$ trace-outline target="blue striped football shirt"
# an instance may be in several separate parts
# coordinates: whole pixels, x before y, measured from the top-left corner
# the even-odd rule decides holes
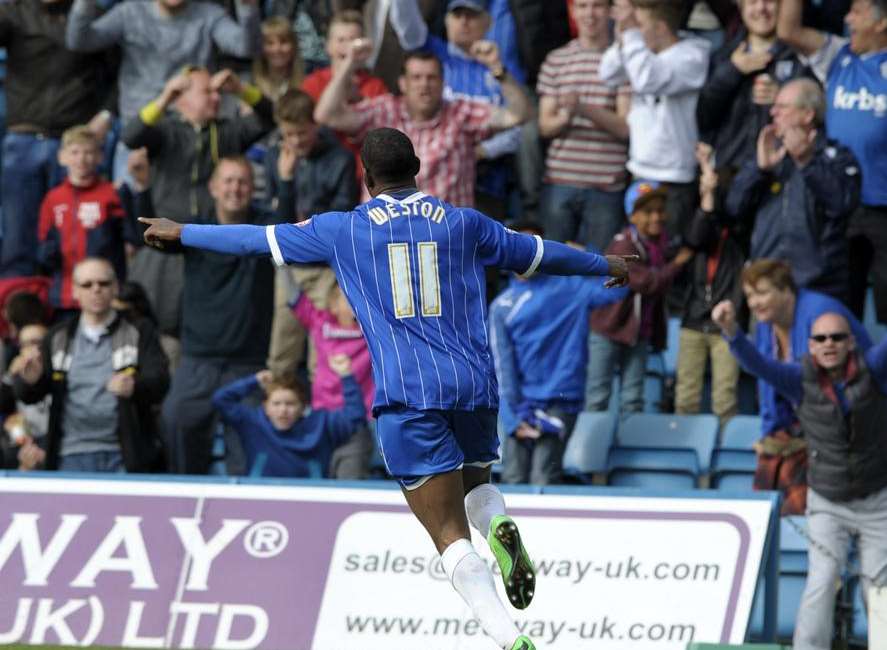
[[[543,260],[543,239],[513,232],[473,209],[456,207],[416,190],[391,196],[383,194],[349,212],[326,212],[301,223],[269,226],[265,233],[276,264],[326,262],[332,267],[362,329],[371,353],[376,392],[373,409],[389,406],[406,406],[419,409],[473,409],[498,407],[498,391],[486,325],[485,266],[492,265],[531,275]]]

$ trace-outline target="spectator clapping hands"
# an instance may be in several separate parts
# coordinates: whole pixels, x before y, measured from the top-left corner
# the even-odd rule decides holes
[[[329,367],[340,377],[345,377],[351,375],[352,371],[351,364],[351,360],[346,354],[338,354],[330,356],[329,360]]]

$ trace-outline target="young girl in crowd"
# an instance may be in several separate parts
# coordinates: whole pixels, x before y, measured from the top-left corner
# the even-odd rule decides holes
[[[351,363],[346,355],[334,355],[329,358],[329,371],[338,375],[342,387],[344,406],[334,410],[306,410],[304,385],[294,379],[284,380],[273,377],[270,371],[264,370],[235,381],[217,390],[213,397],[213,403],[224,422],[235,429],[241,440],[250,470],[261,476],[284,477],[327,477],[331,455],[335,449],[349,440],[365,421],[365,412],[359,388],[351,372]],[[263,390],[265,397],[262,406],[247,406],[241,402],[259,388]]]

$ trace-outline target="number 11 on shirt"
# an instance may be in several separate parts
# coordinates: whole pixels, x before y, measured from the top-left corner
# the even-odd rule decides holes
[[[389,243],[388,247],[389,267],[395,316],[399,319],[414,317],[417,313],[413,293],[410,245],[406,243]],[[437,257],[437,241],[416,243],[419,274],[420,308],[422,317],[439,317],[441,313],[440,284]]]

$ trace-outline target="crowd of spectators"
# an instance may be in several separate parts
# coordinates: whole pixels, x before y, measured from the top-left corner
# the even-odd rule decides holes
[[[711,375],[712,410],[724,423],[738,412],[739,367],[710,312],[720,301],[732,301],[739,322],[750,326],[760,353],[786,361],[801,360],[814,318],[827,311],[843,314],[863,351],[869,339],[859,323],[870,278],[878,320],[887,321],[887,1],[865,0],[808,5],[800,0],[683,1],[679,0],[389,0],[237,0],[232,3],[192,0],[1,0],[0,45],[6,51],[6,108],[0,180],[0,287],[6,330],[1,405],[9,434],[1,445],[4,467],[208,473],[215,464],[215,440],[224,436],[228,472],[366,478],[373,450],[372,387],[366,343],[329,268],[307,266],[275,269],[270,261],[144,247],[138,217],[163,216],[182,222],[268,224],[303,220],[319,212],[349,209],[366,196],[358,153],[363,135],[375,126],[394,126],[411,137],[421,162],[419,188],[459,206],[473,206],[513,227],[600,251],[640,256],[626,289],[604,291],[597,281],[488,275],[489,326],[500,382],[506,482],[560,481],[561,456],[578,411],[607,409],[617,374],[622,414],[643,410],[647,354],[664,349],[668,318],[681,321],[674,411],[699,413],[706,376]],[[762,379],[758,397],[767,452],[785,458],[803,433],[792,403]],[[766,478],[775,486],[804,485],[804,458]],[[263,391],[263,406],[242,406]]]

